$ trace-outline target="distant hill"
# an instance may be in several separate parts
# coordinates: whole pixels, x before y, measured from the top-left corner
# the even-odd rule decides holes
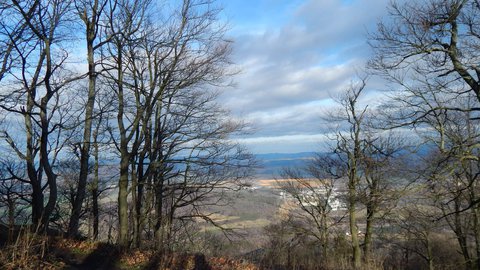
[[[302,152],[298,153],[274,153],[260,154],[256,154],[256,157],[259,161],[261,167],[256,171],[256,178],[264,178],[268,179],[279,176],[283,168],[290,167],[301,167],[305,165],[308,160],[311,160],[318,154],[314,152]]]
[[[318,153],[315,152],[300,152],[296,153],[272,153],[260,154],[256,154],[256,157],[261,160],[267,160],[294,159],[300,159],[305,158],[309,159],[313,157]]]
[[[298,168],[304,166],[308,160],[310,160],[319,155],[325,156],[332,155],[331,153],[323,152],[299,152],[297,153],[275,153],[257,154],[255,155],[260,164],[260,168],[256,169],[256,178],[269,179],[280,176],[283,168],[289,167]],[[397,153],[399,156],[406,155],[413,165],[419,162],[424,158],[434,154],[437,148],[431,144],[425,144],[415,147],[407,147],[403,150]]]

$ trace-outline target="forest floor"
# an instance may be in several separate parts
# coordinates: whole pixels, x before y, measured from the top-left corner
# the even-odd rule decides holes
[[[151,251],[129,250],[123,251],[115,245],[99,242],[81,241],[71,240],[55,237],[48,240],[47,246],[43,246],[40,242],[27,248],[21,245],[6,247],[0,249],[0,269],[8,270],[12,269],[79,270],[101,269],[106,270],[112,269],[117,270],[131,269],[162,270],[257,270],[260,268],[254,264],[243,260],[238,260],[222,257],[210,257],[208,258],[201,254],[179,254],[175,253],[161,256]]]
[[[81,241],[68,240],[58,236],[51,236],[46,239],[33,239],[31,234],[25,239],[18,240],[9,246],[1,243],[7,241],[8,229],[0,230],[0,269],[120,269],[131,269],[200,270],[204,269],[217,270],[248,270],[261,269],[257,266],[243,259],[241,255],[257,250],[267,241],[264,236],[265,227],[275,221],[280,202],[280,196],[272,189],[273,181],[255,182],[258,189],[244,190],[230,194],[232,201],[230,207],[213,206],[207,211],[216,213],[214,217],[219,224],[226,228],[234,230],[241,235],[233,243],[222,239],[222,232],[212,225],[203,225],[203,231],[218,236],[211,241],[222,243],[221,248],[213,257],[207,257],[201,254],[172,254],[162,257],[149,250],[130,250],[122,251],[117,246],[103,242]]]

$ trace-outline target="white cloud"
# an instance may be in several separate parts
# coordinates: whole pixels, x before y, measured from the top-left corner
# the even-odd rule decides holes
[[[299,134],[297,135],[289,135],[265,137],[260,137],[240,139],[239,141],[245,145],[251,150],[257,153],[284,153],[307,152],[311,152],[322,151],[326,150],[329,141],[328,137],[324,134],[315,134],[309,135]]]
[[[265,22],[265,18],[253,18],[234,32],[234,59],[242,71],[235,79],[238,87],[225,91],[222,102],[237,115],[245,118],[250,122],[255,123],[259,133],[252,135],[263,138],[282,138],[282,136],[308,136],[313,139],[320,138],[311,135],[329,131],[320,124],[320,116],[324,114],[324,110],[331,107],[330,97],[347,88],[358,71],[362,69],[369,54],[369,48],[366,42],[367,29],[372,30],[379,18],[386,13],[386,2],[382,0],[355,0],[347,3],[337,0],[309,0],[297,1],[287,9],[281,9],[284,13],[280,22],[278,15],[271,15],[276,19],[274,23]],[[288,143],[277,144],[278,152],[286,151],[300,144],[296,140],[288,140]],[[255,151],[265,152],[270,147],[265,146],[262,150],[261,142],[268,144],[265,140],[255,141]],[[311,149],[315,143],[311,139],[301,141],[304,149],[308,143]],[[261,21],[262,29],[254,28],[254,20]],[[376,99],[371,94],[368,99]],[[248,140],[254,140],[251,136]]]

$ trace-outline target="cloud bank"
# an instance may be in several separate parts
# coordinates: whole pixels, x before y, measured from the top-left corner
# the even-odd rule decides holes
[[[242,71],[235,77],[236,87],[225,91],[222,101],[237,116],[241,117],[254,124],[257,132],[241,139],[251,150],[258,153],[277,152],[295,152],[320,150],[320,142],[326,139],[324,135],[330,131],[322,125],[321,117],[334,106],[331,98],[348,87],[358,72],[361,72],[369,56],[370,49],[366,41],[367,31],[374,31],[376,23],[387,13],[387,2],[383,0],[356,0],[344,1],[336,0],[276,1],[272,0],[252,1],[225,0],[226,13],[232,15],[232,30],[230,34],[234,41],[234,61]]]

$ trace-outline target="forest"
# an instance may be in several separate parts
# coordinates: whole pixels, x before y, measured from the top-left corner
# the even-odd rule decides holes
[[[230,26],[222,18],[222,7],[216,0],[9,0],[0,2],[0,269],[334,269],[480,269],[480,52],[480,2],[476,0],[418,0],[385,2],[389,12],[365,38],[372,53],[369,60],[356,77],[346,77],[349,86],[331,99],[336,103],[317,122],[327,131],[328,149],[305,159],[302,166],[285,166],[272,182],[258,179],[257,171],[263,164],[238,138],[255,131],[251,123],[231,113],[221,100],[235,84],[236,77],[241,71],[232,59],[234,41],[229,36]],[[368,98],[371,83],[382,81],[375,99]],[[232,226],[233,219],[241,226]]]

